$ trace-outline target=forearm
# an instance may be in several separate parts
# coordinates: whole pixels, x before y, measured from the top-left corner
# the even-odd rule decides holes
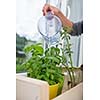
[[[57,14],[57,15],[60,19],[62,22],[63,27],[69,27],[73,30],[69,33],[73,36],[77,36],[82,34],[83,32],[83,21],[77,22],[79,23],[74,23],[67,19],[66,15],[65,17],[64,15],[60,10]]]
[[[73,23],[69,20],[68,20],[66,16],[63,15],[61,11],[59,11],[58,15],[57,15],[60,19],[62,22],[63,27],[67,27],[67,26],[72,28],[73,27]]]

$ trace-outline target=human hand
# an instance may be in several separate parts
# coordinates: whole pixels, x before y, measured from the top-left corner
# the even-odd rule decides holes
[[[60,10],[59,9],[55,7],[50,5],[51,4],[45,4],[42,10],[43,12],[44,17],[46,15],[48,11],[51,11],[51,13],[59,17]]]
[[[64,15],[59,9],[55,7],[50,5],[51,4],[45,4],[42,10],[43,12],[44,17],[46,14],[47,16],[47,12],[50,11],[51,11],[51,13],[55,15],[60,18],[60,19],[62,22],[63,27],[69,26],[70,27],[74,26],[73,25],[73,23],[69,20],[65,17],[67,16],[64,16]]]

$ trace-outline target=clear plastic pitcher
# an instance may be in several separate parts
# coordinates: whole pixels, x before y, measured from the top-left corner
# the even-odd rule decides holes
[[[59,42],[60,38],[60,31],[62,27],[62,25],[61,21],[58,17],[54,15],[49,11],[46,16],[41,17],[38,22],[38,29],[39,33],[40,33],[47,43],[51,44],[55,44],[55,43]]]

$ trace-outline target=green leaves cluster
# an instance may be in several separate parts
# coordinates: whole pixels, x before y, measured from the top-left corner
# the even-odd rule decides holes
[[[62,57],[60,55],[60,49],[56,47],[51,47],[47,49],[44,52],[43,46],[42,48],[41,44],[33,44],[35,45],[31,45],[25,48],[24,50],[27,54],[31,53],[32,56],[30,58],[27,62],[25,62],[23,66],[26,68],[28,77],[34,78],[46,81],[50,84],[48,85],[52,85],[58,83],[62,84],[64,80],[64,77],[63,76],[61,67],[57,66],[60,65],[61,61],[62,61]]]
[[[61,38],[64,39],[65,42],[64,47],[59,49],[58,46],[54,47],[53,46],[48,48],[44,51],[44,49],[40,43],[38,44],[31,45],[25,48],[24,49],[25,53],[27,54],[31,54],[31,56],[23,65],[24,67],[27,71],[27,76],[29,77],[38,79],[46,81],[50,84],[48,85],[53,85],[57,83],[60,83],[60,87],[61,87],[64,81],[64,75],[62,74],[62,70],[61,66],[64,65],[67,70],[69,74],[71,80],[72,86],[72,88],[75,84],[75,79],[73,69],[72,53],[73,53],[71,49],[72,44],[70,42],[70,37],[69,33],[71,30],[71,29],[67,27],[68,28],[63,28],[63,30],[61,32]],[[62,52],[62,55],[59,54]]]

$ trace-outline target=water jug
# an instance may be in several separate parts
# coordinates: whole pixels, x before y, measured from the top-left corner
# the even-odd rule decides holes
[[[39,19],[38,24],[38,30],[39,32],[47,43],[51,44],[51,45],[59,42],[60,38],[60,31],[62,27],[62,24],[60,19],[56,16],[51,13],[51,11],[48,11],[47,15],[45,16],[43,16]]]

